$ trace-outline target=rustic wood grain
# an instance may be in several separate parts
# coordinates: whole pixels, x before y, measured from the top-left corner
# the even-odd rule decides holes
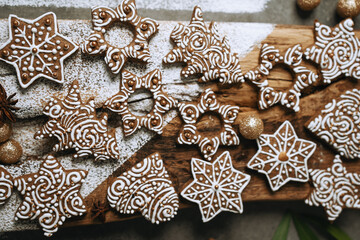
[[[284,120],[291,121],[299,137],[313,141],[317,144],[317,149],[308,162],[309,168],[325,168],[331,165],[336,153],[324,143],[315,137],[304,128],[304,124],[330,101],[349,89],[359,88],[360,84],[356,81],[351,79],[342,79],[328,86],[319,86],[306,91],[305,96],[301,99],[300,112],[294,113],[280,106],[276,106],[264,111],[258,111],[257,104],[257,91],[250,83],[246,83],[239,87],[223,87],[214,83],[204,84],[204,88],[212,88],[218,96],[219,101],[240,106],[241,112],[236,122],[235,126],[237,133],[241,117],[249,112],[256,113],[263,119],[265,128],[264,133],[274,133]],[[157,136],[129,159],[123,166],[114,172],[113,177],[117,176],[145,157],[156,151],[160,153],[164,161],[165,166],[172,178],[177,191],[180,192],[182,187],[191,179],[190,161],[192,157],[201,158],[200,152],[197,146],[186,146],[177,144],[176,139],[183,120],[176,116],[165,128],[161,136]],[[272,192],[269,187],[266,176],[246,168],[247,163],[257,150],[256,141],[243,139],[240,135],[240,146],[232,147],[220,147],[215,157],[228,150],[231,154],[234,167],[251,175],[251,181],[242,194],[243,201],[281,201],[302,200],[307,197],[311,189],[310,184],[290,182],[276,192]],[[262,42],[271,44],[282,50],[299,43],[305,48],[314,43],[312,27],[302,26],[292,26],[278,25],[270,35]],[[270,86],[280,89],[285,89],[292,84],[291,74],[284,69],[276,68],[270,75]],[[99,201],[107,205],[106,194],[107,187],[111,182],[111,177],[101,184],[85,199],[90,209],[93,202]],[[258,65],[259,49],[256,48],[241,60],[244,73]],[[93,219],[93,214],[89,213],[83,218],[66,222],[66,226],[83,225],[101,223],[100,219]],[[110,209],[105,215],[105,222],[122,221],[134,218],[141,215],[121,215]],[[219,128],[213,123],[219,123],[214,116],[205,116],[197,126],[202,130]],[[349,172],[360,172],[360,166],[358,161],[343,160]],[[188,202],[180,197],[181,203],[181,208],[194,207],[194,211],[198,211],[196,204]],[[310,68],[315,69],[311,64],[307,64]],[[246,212],[246,202],[244,206]]]

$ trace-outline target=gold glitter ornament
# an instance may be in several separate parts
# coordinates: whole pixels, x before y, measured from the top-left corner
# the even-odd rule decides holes
[[[6,123],[0,123],[0,143],[7,141],[10,137],[12,133],[12,128],[10,124]]]
[[[352,18],[356,16],[360,13],[360,1],[358,0],[339,0],[337,6],[337,12],[341,17],[345,18],[349,17]]]
[[[247,139],[256,139],[262,134],[264,127],[263,122],[258,116],[252,115],[247,115],[241,119],[241,124],[239,125],[239,129],[242,136]]]
[[[319,5],[321,0],[297,0],[297,4],[299,7],[301,9],[305,11],[309,11],[314,9],[315,8]]]
[[[18,162],[21,156],[23,151],[21,145],[16,141],[12,139],[0,145],[0,163],[5,164],[12,164]]]

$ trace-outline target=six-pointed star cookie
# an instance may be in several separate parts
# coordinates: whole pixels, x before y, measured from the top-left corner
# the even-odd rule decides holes
[[[123,129],[125,136],[129,136],[142,127],[144,127],[161,135],[164,124],[164,114],[171,109],[177,106],[177,101],[162,90],[162,78],[160,70],[156,69],[141,77],[138,77],[134,74],[125,70],[122,73],[122,81],[120,89],[120,92],[113,96],[105,102],[104,106],[121,116],[123,124]],[[153,107],[151,111],[144,116],[137,116],[130,111],[128,104],[128,100],[131,94],[132,94],[139,89],[147,89],[153,94]]]
[[[250,175],[245,174],[233,168],[231,157],[229,152],[223,152],[216,160],[211,163],[206,161],[194,158],[192,159],[191,164],[192,173],[194,180],[181,191],[181,196],[188,200],[198,204],[202,215],[203,222],[207,222],[214,218],[218,214],[222,211],[228,211],[236,213],[243,213],[243,206],[241,197],[241,193],[248,184],[250,180]]]
[[[360,79],[360,59],[359,55],[360,47],[360,42],[353,31],[353,27],[354,23],[352,19],[348,18],[339,23],[338,25],[333,28],[315,21],[315,44],[311,47],[306,49],[304,54],[306,58],[311,60],[318,64],[322,74],[324,83],[329,84],[335,80],[342,76],[349,77],[353,77],[356,79]]]
[[[306,140],[298,138],[290,122],[286,120],[273,135],[262,134],[257,140],[259,150],[248,163],[248,167],[266,175],[268,179],[270,186],[273,191],[277,191],[281,187],[290,181],[307,182],[309,177],[308,172],[307,162],[316,149],[316,144]]]
[[[210,89],[206,89],[201,95],[197,103],[179,103],[179,110],[183,120],[185,123],[180,132],[177,143],[190,145],[193,144],[198,144],[203,155],[208,161],[215,154],[220,144],[228,146],[239,145],[240,141],[235,131],[232,126],[236,119],[239,111],[239,106],[220,104],[218,101],[214,92]],[[202,136],[196,125],[205,112],[212,112],[217,114],[221,120],[222,128],[218,134],[215,134],[211,137]]]
[[[355,208],[360,209],[359,188],[360,190],[360,174],[354,173],[348,173],[345,167],[343,166],[339,155],[336,155],[332,166],[326,169],[310,169],[309,171],[312,181],[312,183],[315,188],[310,195],[305,201],[305,203],[311,206],[322,206],[325,208],[329,221],[334,221],[340,214],[344,208]]]
[[[32,220],[38,218],[39,223],[43,230],[45,236],[50,236],[57,231],[59,226],[63,224],[66,218],[70,218],[73,216],[80,216],[86,212],[86,208],[84,204],[84,200],[79,192],[82,184],[87,174],[87,171],[81,170],[65,170],[57,159],[51,155],[47,155],[41,165],[38,172],[18,177],[14,179],[14,185],[24,198],[16,213],[15,220],[22,219],[30,219]]]
[[[202,74],[202,77],[198,80],[201,82],[206,82],[219,79],[220,83],[225,84],[240,83],[244,82],[244,78],[242,74],[239,58],[237,54],[231,52],[229,43],[225,36],[222,40],[219,35],[216,24],[213,21],[208,28],[204,21],[202,11],[200,7],[196,6],[193,11],[193,14],[189,25],[178,24],[172,32],[170,38],[176,45],[163,59],[164,63],[169,63],[182,62],[187,64],[187,66],[181,70],[181,76],[187,77],[191,75]]]
[[[30,20],[19,18],[14,15],[9,15],[9,25],[10,39],[1,47],[0,52],[1,54],[0,59],[14,66],[17,73],[18,80],[22,88],[26,88],[34,82],[37,78],[43,77],[62,84],[64,80],[63,71],[63,61],[69,56],[76,51],[78,47],[74,43],[64,36],[58,33],[57,27],[56,16],[54,13],[50,12],[41,16],[34,20]]]
[[[74,158],[85,157],[90,155],[94,155],[95,161],[99,160],[118,159],[119,155],[119,149],[115,134],[115,129],[108,130],[108,126],[107,123],[108,117],[106,113],[101,114],[98,118],[97,115],[94,100],[90,99],[86,104],[82,102],[80,95],[79,83],[75,80],[72,84],[66,97],[62,100],[55,98],[51,98],[49,102],[45,105],[43,112],[46,115],[51,119],[45,123],[40,130],[36,132],[34,137],[37,139],[42,139],[48,137],[56,137],[59,143],[54,146],[53,151],[60,151],[70,149],[75,149]]]

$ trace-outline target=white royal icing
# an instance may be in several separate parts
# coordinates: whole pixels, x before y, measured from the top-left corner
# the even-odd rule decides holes
[[[173,186],[169,176],[163,164],[163,162],[159,154],[155,153],[138,163],[128,171],[117,177],[108,189],[107,193],[107,197],[111,207],[124,214],[132,214],[137,211],[141,212],[145,218],[153,223],[159,224],[161,222],[170,221],[177,213],[179,206],[179,201],[178,196]]]
[[[23,197],[23,201],[16,212],[15,220],[22,219],[30,219],[32,220],[38,218],[39,223],[43,230],[45,236],[52,236],[53,233],[57,232],[59,226],[63,224],[66,218],[70,218],[73,216],[81,216],[87,211],[82,197],[79,192],[82,184],[87,174],[87,172],[83,170],[65,170],[57,159],[50,155],[48,155],[41,164],[39,171],[35,173],[21,176],[14,179],[14,185]]]
[[[314,152],[316,148],[316,144],[310,141],[298,138],[293,127],[289,121],[285,121],[274,134],[270,135],[266,134],[262,134],[257,140],[259,150],[248,163],[248,167],[266,175],[272,191],[276,191],[285,184],[290,181],[307,182],[309,178],[308,171],[307,162]]]
[[[216,153],[220,144],[228,146],[239,145],[240,141],[235,131],[232,126],[236,120],[239,110],[239,106],[227,105],[219,103],[214,92],[209,88],[202,93],[197,103],[179,103],[179,110],[183,120],[185,123],[180,131],[178,139],[178,143],[190,145],[195,144],[199,145],[201,152],[207,160],[210,160],[212,156]],[[198,130],[196,125],[201,117],[205,112],[214,112],[220,117],[222,125],[221,132],[209,138],[201,135],[201,134]]]
[[[319,65],[323,78],[324,83],[329,84],[343,75],[347,77],[353,77],[360,80],[360,61],[359,50],[360,43],[353,30],[354,21],[349,17],[338,24],[338,25],[333,28],[330,27],[315,21],[315,44],[311,47],[306,49],[305,54],[306,59],[310,59]]]
[[[305,201],[305,203],[311,206],[322,206],[325,208],[329,221],[334,221],[340,214],[343,208],[355,208],[360,209],[359,191],[360,185],[360,174],[352,173],[348,173],[345,167],[343,166],[339,155],[336,155],[332,166],[326,169],[310,169],[309,171],[314,189]]]
[[[11,196],[13,189],[13,179],[12,177],[6,169],[2,167],[0,167],[0,205],[4,204],[9,197]]]
[[[107,130],[107,114],[103,113],[98,119],[96,112],[94,101],[92,100],[84,104],[81,100],[79,87],[77,81],[74,81],[67,95],[63,101],[56,98],[51,99],[44,108],[43,113],[51,118],[35,135],[35,139],[41,139],[47,137],[55,137],[58,139],[59,143],[54,146],[53,151],[59,151],[73,148],[76,152],[73,158],[85,157],[93,154],[96,160],[118,159],[119,155],[119,148],[115,136],[115,129]]]
[[[315,83],[319,76],[310,70],[302,64],[302,59],[303,53],[300,43],[286,50],[285,55],[280,54],[280,51],[274,47],[267,44],[264,44],[261,49],[259,66],[245,74],[245,78],[251,81],[256,86],[259,88],[259,97],[258,104],[260,109],[266,109],[278,103],[296,112],[300,111],[300,103],[301,91],[305,88]],[[285,91],[275,90],[274,88],[270,87],[267,78],[274,67],[279,64],[284,65],[290,70],[294,77],[293,85]]]
[[[16,70],[19,83],[22,88],[26,88],[30,85],[37,79],[41,77],[60,83],[64,83],[63,68],[63,61],[77,50],[78,48],[71,40],[58,33],[56,15],[51,12],[42,15],[34,20],[23,19],[11,14],[9,17],[9,28],[10,38],[0,49],[0,53],[4,50],[8,51],[7,55],[3,53],[0,59],[14,66]],[[19,26],[14,26],[14,21],[18,21]],[[46,19],[50,20],[49,24],[44,23]],[[61,77],[58,75],[59,69]],[[23,77],[25,73],[27,77]]]
[[[122,80],[120,90],[120,92],[113,96],[105,102],[104,106],[108,108],[112,111],[119,114],[122,118],[124,135],[129,136],[142,127],[144,127],[161,135],[164,125],[164,114],[173,108],[177,106],[177,101],[162,90],[162,77],[160,69],[157,69],[150,72],[142,77],[138,77],[130,72],[124,70],[122,73]],[[128,105],[128,98],[138,89],[148,89],[153,96],[153,109],[144,116],[137,116],[130,111]]]
[[[319,115],[314,118],[307,124],[307,128],[336,149],[340,154],[340,155],[350,159],[355,159],[360,157],[360,91],[356,89],[347,91],[337,99],[333,99],[331,103],[326,104],[324,108]]]
[[[191,162],[191,169],[194,180],[181,191],[181,196],[188,200],[198,204],[202,215],[203,222],[207,222],[211,220],[222,211],[228,211],[236,213],[243,213],[243,207],[241,194],[250,181],[250,175],[246,174],[233,168],[230,153],[226,151],[220,155],[217,159],[210,163],[200,159],[193,158]]]
[[[92,55],[105,54],[105,61],[112,72],[116,74],[120,72],[128,59],[129,58],[140,60],[148,63],[150,59],[149,42],[150,38],[158,31],[158,24],[155,20],[148,18],[143,18],[138,15],[135,0],[123,0],[118,7],[114,10],[110,8],[101,6],[92,8],[92,21],[94,29],[91,34],[88,40],[81,45],[82,52]],[[110,45],[105,39],[105,34],[108,28],[109,28],[116,22],[124,23],[133,27],[134,38],[131,43],[122,48]]]
[[[176,45],[173,50],[164,57],[163,61],[166,63],[183,62],[188,65],[181,71],[181,75],[185,77],[192,75],[200,74],[204,75],[198,80],[201,82],[206,82],[218,79],[220,83],[225,84],[244,82],[244,78],[241,71],[239,58],[236,54],[231,52],[227,37],[221,39],[217,30],[217,26],[213,21],[208,28],[204,21],[202,11],[200,7],[196,6],[193,11],[193,14],[189,25],[185,26],[181,24],[176,25],[170,36],[172,40]]]

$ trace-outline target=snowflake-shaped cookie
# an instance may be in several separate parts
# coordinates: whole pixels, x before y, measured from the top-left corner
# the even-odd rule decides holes
[[[220,83],[225,84],[240,83],[244,82],[244,78],[242,74],[238,55],[231,52],[228,41],[225,36],[222,40],[219,35],[216,24],[213,21],[208,28],[204,21],[202,11],[200,7],[196,6],[193,11],[193,14],[189,25],[178,24],[172,32],[170,38],[177,45],[163,59],[164,63],[169,63],[180,62],[188,64],[181,72],[181,76],[187,77],[193,75],[202,74],[202,77],[198,80],[201,82],[206,82],[219,79]]]
[[[348,90],[345,94],[341,95],[338,99],[333,99],[332,102],[328,103],[318,116],[312,119],[306,124],[307,128],[336,149],[340,154],[340,155],[350,159],[360,158],[360,91],[357,89],[353,89],[352,91]]]
[[[305,201],[305,203],[311,206],[322,206],[325,208],[329,221],[334,221],[340,214],[343,208],[355,208],[360,209],[359,191],[360,187],[360,174],[352,173],[348,173],[345,167],[343,166],[339,155],[336,155],[334,159],[332,167],[325,170],[321,169],[310,169],[309,171],[312,181],[312,183],[315,188]]]
[[[178,196],[172,184],[172,182],[163,164],[163,161],[158,153],[154,153],[137,164],[128,171],[117,177],[108,189],[107,197],[111,207],[124,214],[132,214],[137,211],[142,213],[145,218],[153,223],[159,224],[161,222],[170,221],[177,213],[179,206],[179,201]]]
[[[2,167],[0,167],[0,205],[4,204],[8,198],[10,198],[11,195],[13,190],[13,179],[12,177],[6,169]]]
[[[106,101],[104,106],[114,112],[119,114],[122,118],[124,135],[128,136],[134,133],[138,129],[144,127],[161,135],[164,124],[164,114],[171,109],[177,106],[177,101],[162,90],[162,78],[160,70],[156,69],[141,77],[137,77],[136,75],[131,73],[126,70],[122,71],[122,79],[120,92],[115,95]],[[131,94],[132,94],[139,89],[147,89],[153,94],[153,109],[144,116],[138,116],[130,112],[128,105],[128,100]]]
[[[299,139],[296,134],[293,127],[289,121],[285,121],[273,135],[262,134],[257,140],[259,150],[248,163],[248,167],[266,175],[268,179],[272,191],[276,191],[285,184],[290,181],[306,182],[309,180],[307,162],[314,152],[316,148],[316,144],[312,142],[303,139]]]
[[[45,236],[50,236],[57,231],[59,226],[63,224],[66,218],[70,218],[73,216],[80,216],[86,212],[86,208],[84,204],[84,200],[79,192],[82,184],[87,174],[87,171],[81,170],[65,170],[57,159],[50,155],[48,155],[41,164],[38,172],[22,176],[14,179],[14,185],[24,198],[16,213],[15,220],[22,219],[30,219],[32,220],[38,218],[39,223],[43,230]]]
[[[9,27],[10,39],[0,49],[1,54],[0,59],[14,66],[17,73],[18,80],[22,88],[26,88],[30,85],[37,79],[41,77],[60,83],[64,82],[63,69],[63,61],[79,48],[70,40],[64,36],[58,33],[56,15],[52,11],[41,16],[34,20],[30,20],[19,18],[14,15],[9,15]]]
[[[82,52],[92,55],[105,55],[105,61],[113,73],[119,73],[128,59],[133,59],[140,60],[144,62],[149,62],[150,58],[149,43],[150,38],[158,31],[158,24],[155,20],[148,18],[143,18],[138,15],[135,0],[123,0],[115,10],[105,7],[96,7],[92,9],[92,21],[94,29],[91,34],[88,40],[81,45]],[[113,24],[119,22],[132,26],[134,36],[133,40],[127,45],[122,48],[110,45],[105,39],[106,32]]]
[[[210,89],[206,89],[201,95],[197,103],[179,103],[179,110],[183,120],[185,123],[180,132],[177,143],[190,145],[193,144],[198,144],[202,153],[206,159],[210,160],[212,156],[216,153],[220,144],[228,146],[239,145],[240,141],[235,131],[232,126],[236,119],[239,111],[239,106],[220,104],[217,99],[215,93]],[[201,134],[198,130],[196,125],[201,117],[205,112],[212,112],[218,114],[222,124],[222,128],[220,132],[212,137],[211,138],[203,136]]]
[[[192,159],[191,164],[192,174],[194,179],[190,184],[185,187],[181,193],[181,196],[188,200],[198,204],[202,215],[203,222],[207,222],[214,218],[218,214],[222,211],[228,211],[236,213],[243,213],[243,206],[241,197],[241,193],[250,181],[250,175],[245,174],[233,168],[232,162],[230,154],[226,151],[220,155],[217,159],[210,163],[206,161],[194,158]]]
[[[274,47],[267,44],[264,44],[261,49],[259,66],[245,74],[245,78],[249,80],[260,89],[258,104],[260,109],[266,109],[278,103],[296,112],[300,111],[300,103],[301,91],[305,88],[315,83],[319,76],[302,65],[302,58],[303,52],[300,44],[299,44],[287,49],[284,56],[280,54],[280,51]],[[292,73],[294,80],[293,85],[285,91],[280,91],[270,87],[267,79],[272,69],[278,65],[285,65]]]
[[[115,129],[108,130],[107,125],[108,116],[104,112],[98,119],[96,112],[94,100],[90,99],[87,103],[83,104],[81,99],[78,81],[73,81],[68,93],[64,100],[53,98],[48,102],[44,108],[43,113],[51,118],[35,135],[35,139],[41,139],[47,137],[55,137],[58,139],[59,143],[54,146],[53,151],[59,151],[73,148],[76,152],[73,158],[85,157],[93,154],[96,160],[118,159],[119,151],[115,134]]]
[[[353,27],[354,23],[352,19],[348,18],[339,23],[338,25],[333,28],[315,21],[315,44],[311,47],[306,49],[305,54],[306,59],[310,59],[319,65],[323,78],[325,83],[329,84],[335,80],[342,76],[353,77],[356,79],[360,79],[360,59],[359,55],[360,47],[360,42],[353,31]]]

